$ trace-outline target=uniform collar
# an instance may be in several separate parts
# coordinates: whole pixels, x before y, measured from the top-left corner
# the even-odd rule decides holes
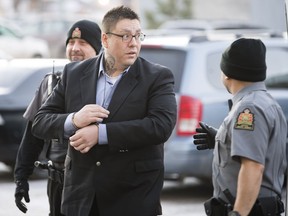
[[[260,81],[262,82],[256,82],[243,88],[233,96],[232,100],[233,104],[236,104],[238,102],[246,95],[250,92],[255,91],[267,91],[267,89],[265,85],[264,81]]]

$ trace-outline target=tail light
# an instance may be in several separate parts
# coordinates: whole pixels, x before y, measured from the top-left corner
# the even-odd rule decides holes
[[[198,99],[193,97],[187,96],[181,96],[180,98],[178,118],[177,129],[177,134],[180,136],[188,136],[192,135],[196,133],[196,129],[199,124],[199,120],[200,122],[202,118],[203,105],[202,102]]]

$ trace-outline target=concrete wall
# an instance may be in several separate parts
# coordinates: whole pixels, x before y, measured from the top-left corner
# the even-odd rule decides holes
[[[249,4],[251,0],[197,0],[193,0],[193,8],[192,8],[195,18],[202,19],[229,19],[246,20],[244,21],[249,20],[250,12]]]
[[[261,25],[275,29],[277,31],[286,31],[285,1],[285,0],[228,0],[193,0],[194,4],[193,12],[194,12],[196,18],[229,19],[238,19]]]
[[[285,5],[285,0],[251,0],[251,15],[250,19],[254,22],[257,23],[261,23],[268,27],[273,28],[278,31],[286,31],[286,26]]]

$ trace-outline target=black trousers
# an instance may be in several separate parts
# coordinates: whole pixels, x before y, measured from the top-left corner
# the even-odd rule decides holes
[[[89,216],[100,216],[99,212],[98,211],[97,200],[95,195],[93,202],[93,204],[90,211]],[[158,216],[160,215],[156,215],[154,216]]]
[[[63,216],[65,215],[61,214],[61,201],[63,188],[63,184],[56,181],[54,181],[49,178],[48,177],[47,191],[49,202],[50,207],[50,211],[49,216]]]

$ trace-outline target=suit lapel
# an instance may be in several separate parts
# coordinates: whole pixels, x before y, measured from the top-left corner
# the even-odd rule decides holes
[[[110,112],[109,119],[113,118],[113,116],[125,101],[126,99],[133,90],[134,90],[138,83],[137,75],[138,71],[136,65],[137,60],[131,67],[127,73],[123,75],[116,89],[115,90],[113,95],[109,106],[108,109]]]
[[[138,82],[137,75],[138,77],[139,69],[137,62],[140,60],[136,60],[136,61],[130,68],[128,72],[124,74],[115,90],[108,109],[110,112],[109,119],[113,118],[113,116],[125,101],[126,99],[133,90],[137,86]],[[84,67],[85,72],[80,79],[81,97],[81,102],[83,106],[87,104],[96,104],[96,92],[98,76],[99,67],[101,56],[96,59],[98,60],[93,61],[88,65],[86,69]]]
[[[100,58],[99,56],[97,59],[97,60],[91,62],[86,69],[83,69],[83,71],[85,70],[85,72],[81,78],[80,79],[81,96],[82,100],[81,101],[83,105],[96,103],[96,93],[97,83]]]

